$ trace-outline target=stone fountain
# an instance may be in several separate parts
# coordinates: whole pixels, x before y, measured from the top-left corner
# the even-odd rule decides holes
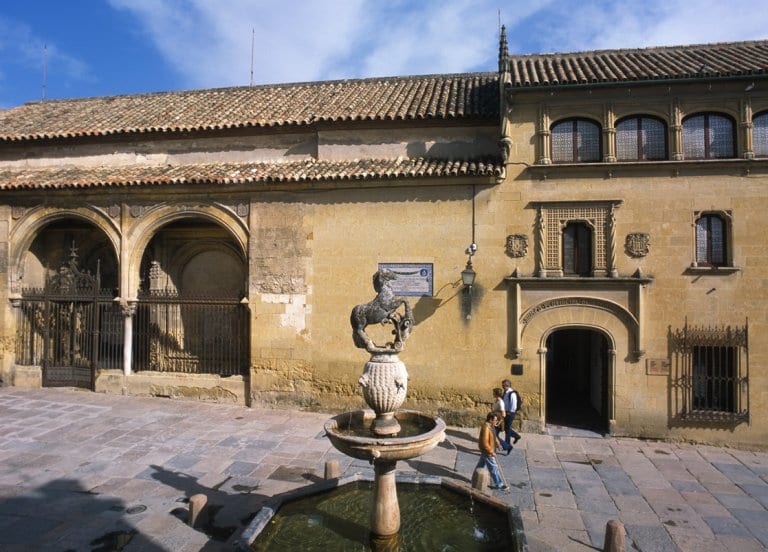
[[[411,410],[398,410],[406,398],[408,375],[405,365],[398,356],[411,332],[414,322],[410,306],[406,300],[396,296],[390,284],[398,276],[390,270],[378,270],[373,277],[373,285],[377,295],[371,302],[355,306],[350,317],[354,344],[371,355],[359,380],[365,400],[370,409],[340,414],[327,421],[325,425],[326,434],[335,448],[349,456],[370,461],[374,467],[373,507],[371,513],[371,532],[374,539],[395,537],[400,529],[400,514],[396,485],[396,461],[417,457],[431,450],[445,438],[445,423],[439,418],[434,418]],[[371,324],[392,325],[393,340],[383,345],[377,345],[364,330]]]

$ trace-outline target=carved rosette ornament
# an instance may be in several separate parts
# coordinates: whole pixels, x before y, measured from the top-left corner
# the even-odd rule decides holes
[[[631,233],[626,236],[625,245],[625,249],[628,255],[637,258],[645,257],[649,253],[650,241],[650,235],[647,233],[635,232],[637,233]]]
[[[507,235],[505,249],[507,255],[513,258],[521,258],[526,256],[528,251],[528,239],[527,235],[521,234],[513,234],[508,236]]]
[[[371,302],[355,306],[351,312],[350,321],[353,332],[353,341],[357,347],[366,349],[371,355],[359,380],[367,404],[376,414],[371,430],[375,435],[382,436],[396,435],[402,429],[394,415],[406,398],[408,374],[405,365],[399,360],[398,353],[403,350],[405,341],[410,335],[414,322],[410,305],[406,300],[396,296],[390,283],[398,277],[394,272],[383,269],[376,272],[373,277],[373,285],[377,295]],[[365,328],[372,324],[392,324],[394,340],[383,345],[378,345],[365,333]],[[398,311],[402,307],[404,312]]]

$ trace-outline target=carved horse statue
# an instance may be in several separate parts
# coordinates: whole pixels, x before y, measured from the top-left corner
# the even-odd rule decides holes
[[[414,322],[410,305],[405,299],[395,296],[390,283],[397,278],[397,274],[389,270],[381,269],[376,272],[373,277],[373,286],[378,295],[371,302],[355,306],[352,310],[350,317],[350,321],[353,331],[353,340],[356,347],[365,349],[371,353],[396,353],[402,351],[405,341],[410,334]],[[393,333],[395,340],[384,347],[377,346],[367,334],[364,328],[375,323],[385,324],[392,323],[394,327]],[[397,309],[404,305],[405,313],[401,314]]]

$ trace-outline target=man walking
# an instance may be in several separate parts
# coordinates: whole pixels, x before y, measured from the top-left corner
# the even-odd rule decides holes
[[[495,413],[491,412],[486,416],[486,421],[481,427],[478,442],[478,446],[481,452],[480,458],[475,469],[487,467],[489,473],[492,480],[491,489],[505,490],[509,488],[504,482],[496,458],[496,435],[494,427],[499,420]]]
[[[503,393],[503,399],[505,406],[504,428],[505,432],[505,437],[504,442],[510,447],[522,438],[512,427],[517,411],[517,395],[512,388],[510,380],[506,379],[502,383]]]

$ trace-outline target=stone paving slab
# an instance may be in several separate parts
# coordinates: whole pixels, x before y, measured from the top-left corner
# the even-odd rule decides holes
[[[235,539],[267,499],[323,479],[325,461],[338,460],[342,475],[372,474],[371,464],[339,454],[324,436],[323,425],[330,414],[260,409],[153,398],[125,397],[62,389],[0,388],[0,549],[4,552],[122,550],[126,552],[186,552],[232,550]],[[525,434],[510,455],[497,458],[511,489],[492,493],[520,509],[531,552],[601,550],[607,521],[619,518],[625,525],[627,550],[696,552],[768,550],[768,453],[694,445],[611,438],[559,428],[550,435]],[[445,441],[421,458],[398,463],[398,472],[436,475],[469,484],[478,459],[477,429],[448,428]],[[215,511],[211,523],[193,529],[187,522],[189,496],[203,492]]]

